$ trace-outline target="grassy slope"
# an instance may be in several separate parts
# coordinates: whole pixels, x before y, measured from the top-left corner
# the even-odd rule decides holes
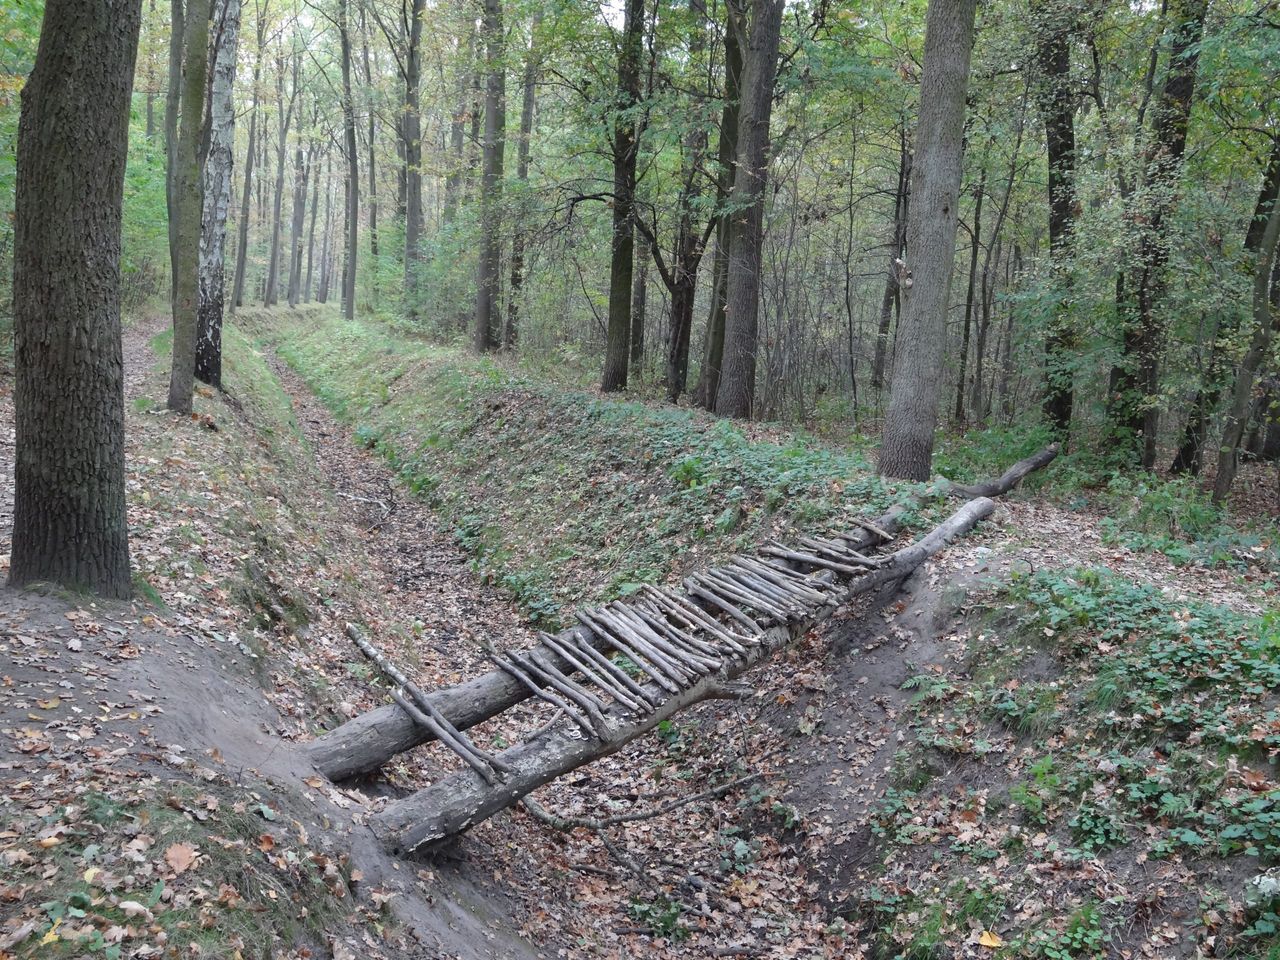
[[[850,526],[853,517],[873,518],[916,488],[875,478],[866,456],[793,436],[780,440],[747,436],[739,426],[682,409],[658,407],[539,385],[512,368],[421,342],[369,322],[344,322],[331,311],[314,310],[293,318],[273,315],[261,332],[279,342],[279,351],[353,430],[358,441],[375,447],[394,464],[409,487],[434,499],[481,570],[515,593],[533,618],[552,623],[574,606],[629,592],[637,583],[658,581],[797,528],[809,532]]]

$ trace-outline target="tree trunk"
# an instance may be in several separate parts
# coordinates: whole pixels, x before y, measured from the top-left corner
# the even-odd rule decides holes
[[[283,196],[288,138],[293,108],[298,92],[298,58],[296,54],[293,63],[293,86],[286,106],[284,91],[284,81],[285,65],[283,56],[277,56],[277,119],[276,174],[272,210],[272,232],[264,301],[264,307],[278,304],[279,289]]]
[[[920,112],[913,169],[907,246],[910,260],[902,285],[903,310],[892,379],[892,393],[880,450],[879,471],[884,476],[923,481],[930,476],[935,427],[937,423],[946,322],[954,260],[959,190],[961,181],[966,96],[977,0],[931,0],[927,11],[924,68],[920,93]]]
[[[1045,343],[1046,394],[1043,405],[1044,416],[1059,438],[1068,437],[1073,409],[1073,372],[1076,338],[1069,319],[1071,268],[1071,242],[1075,213],[1075,94],[1072,86],[1070,44],[1077,14],[1071,4],[1053,8],[1044,0],[1034,3],[1037,85],[1036,96],[1045,129],[1046,142],[1050,256],[1057,300]]]
[[[378,204],[376,166],[376,113],[371,102],[368,107],[368,127],[367,132],[369,200],[369,238],[372,268],[371,285],[373,302],[376,306],[378,294],[378,257],[379,253],[378,230]],[[374,82],[368,45],[367,30],[362,32],[363,63],[368,91],[368,100],[372,100]]]
[[[406,56],[405,108],[402,120],[404,164],[405,244],[405,300],[407,316],[411,321],[416,319],[419,302],[418,275],[421,265],[421,244],[423,229],[421,115],[420,106],[421,68],[421,38],[426,0],[412,0],[410,14],[411,18]]]
[[[303,271],[303,257],[306,204],[307,192],[314,147],[309,147],[305,152],[300,141],[295,146],[295,171],[292,203],[290,261],[287,301],[290,307],[296,307],[301,299]]]
[[[127,157],[129,113],[141,16],[141,0],[46,0],[39,44],[33,68],[21,94],[14,215],[13,337],[15,426],[14,505],[9,584],[18,587],[44,580],[114,598],[127,598],[131,593],[125,502],[125,436],[120,314],[120,268],[123,183]]]
[[[638,151],[638,142],[634,110],[640,99],[640,65],[645,14],[645,0],[625,0],[625,13],[617,64],[617,93],[612,123],[613,191],[610,274],[606,339],[606,355],[601,387],[605,392],[622,390],[627,386],[630,327],[630,314],[634,259],[634,200]]]
[[[199,293],[199,252],[201,232],[203,183],[200,159],[200,141],[203,126],[209,52],[210,0],[189,0],[185,11],[183,84],[176,165],[177,237],[178,242],[173,325],[172,362],[168,409],[188,415],[192,411]]]
[[[503,14],[501,0],[484,0],[483,35],[486,69],[484,136],[481,190],[481,239],[477,278],[477,297],[474,324],[474,348],[480,352],[492,351],[498,345],[500,332],[501,204],[505,135],[505,69],[503,47]]]
[[[466,132],[468,119],[473,113],[469,106],[471,82],[471,67],[474,56],[475,35],[474,20],[467,27],[463,61],[458,66],[455,95],[455,108],[450,119],[450,140],[448,172],[446,179],[442,223],[446,228],[452,226],[455,221],[463,190],[465,170]]]
[[[1218,405],[1224,386],[1227,351],[1223,349],[1222,341],[1229,340],[1236,328],[1233,323],[1228,330],[1219,325],[1211,342],[1206,374],[1195,395],[1180,447],[1171,466],[1171,472],[1198,475],[1202,465],[1204,444],[1209,424]],[[1280,193],[1280,136],[1274,140],[1260,193],[1246,231],[1243,250],[1256,260],[1269,218],[1269,214]]]
[[[333,194],[331,177],[332,176],[331,157],[326,163],[325,186],[326,190],[325,203],[325,216],[321,242],[320,271],[316,298],[319,303],[323,304],[327,303],[331,278],[331,262],[330,258],[331,246],[332,208]]]
[[[729,256],[727,274],[723,357],[714,409],[722,416],[751,417],[754,400],[764,211],[769,159],[769,133],[779,50],[784,0],[750,0],[750,27],[744,21],[746,11],[727,5],[732,29],[740,30],[739,43],[744,49],[737,158],[728,233]]]
[[[319,191],[320,179],[317,159],[314,163],[316,167],[315,175],[312,179],[312,193],[310,205],[309,223],[306,244],[306,259],[305,276],[303,282],[303,303],[310,303],[313,295],[313,269],[316,227],[319,202]]]
[[[1218,465],[1213,494],[1214,503],[1221,504],[1229,495],[1238,467],[1239,448],[1252,402],[1255,377],[1269,350],[1273,331],[1271,306],[1272,278],[1280,232],[1280,204],[1272,203],[1265,231],[1257,252],[1253,288],[1253,316],[1255,326],[1248,349],[1238,371],[1219,449]]]
[[[726,293],[729,253],[729,218],[724,209],[731,192],[736,173],[741,80],[742,76],[742,50],[735,31],[725,29],[725,86],[719,134],[715,240],[712,262],[711,300],[699,379],[695,392],[695,402],[709,410],[714,409],[723,357]]]
[[[171,286],[170,293],[171,309],[176,309],[178,262],[177,166],[179,145],[178,140],[178,128],[182,89],[184,26],[184,13],[183,0],[171,0],[171,8],[168,87],[166,93],[164,122],[166,155],[166,203],[168,223],[168,235],[171,271]]]
[[[880,310],[872,372],[872,386],[878,390],[884,387],[889,352],[891,323],[895,307],[900,295],[900,275],[902,260],[905,254],[909,193],[911,178],[912,154],[908,144],[908,133],[905,118],[899,131],[900,145],[897,189],[895,195],[893,229],[889,262]]]
[[[222,331],[224,304],[226,224],[231,198],[231,178],[234,144],[234,115],[233,92],[241,13],[241,0],[217,0],[214,57],[209,104],[208,149],[205,160],[203,209],[200,245],[198,322],[195,361],[196,379],[217,389],[222,387]]]
[[[985,156],[979,182],[974,191],[975,198],[974,219],[972,226],[968,280],[963,321],[962,340],[954,410],[954,418],[957,425],[963,428],[965,420],[965,399],[967,384],[967,366],[972,324],[974,317],[974,304],[978,271],[978,256],[981,243],[981,220],[986,181]]]
[[[344,318],[354,320],[358,256],[359,212],[360,182],[352,82],[351,43],[349,13],[349,0],[340,0],[339,13],[339,34],[341,54],[342,86],[342,101],[347,167],[346,182],[346,243],[342,293]]]
[[[1134,213],[1134,222],[1142,224],[1138,245],[1135,292],[1136,316],[1125,321],[1123,356],[1113,373],[1113,423],[1141,438],[1140,460],[1147,469],[1154,465],[1159,424],[1159,369],[1164,328],[1159,312],[1167,286],[1167,266],[1170,239],[1166,222],[1175,208],[1187,139],[1187,132],[1208,0],[1171,0],[1172,40],[1166,77],[1153,118],[1152,140],[1145,157],[1144,208]]]
[[[519,139],[517,147],[517,180],[520,186],[520,203],[525,201],[524,193],[528,178],[532,134],[536,105],[536,89],[539,66],[537,39],[542,17],[541,10],[535,10],[530,28],[530,43],[525,60]],[[502,340],[504,349],[513,350],[518,342],[520,322],[520,299],[522,295],[524,279],[525,224],[524,217],[518,213],[518,220],[512,243],[510,281],[507,316]]]
[[[237,228],[238,235],[233,288],[231,303],[232,312],[243,303],[244,286],[247,263],[247,251],[249,220],[252,207],[252,195],[259,101],[258,88],[266,25],[265,10],[260,10],[257,27],[257,47],[252,77],[252,97],[241,206]]]
[[[639,378],[643,378],[643,361],[645,341],[645,331],[649,256],[647,246],[643,245],[636,252],[637,265],[633,272],[633,286],[631,307],[629,357],[630,375]],[[685,356],[687,364],[687,351],[688,338],[686,333],[685,340]]]

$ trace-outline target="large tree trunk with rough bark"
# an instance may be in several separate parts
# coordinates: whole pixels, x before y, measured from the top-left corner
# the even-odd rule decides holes
[[[977,0],[931,0],[927,11],[924,67],[920,95],[920,112],[913,165],[907,247],[908,259],[902,282],[903,315],[899,326],[890,400],[879,457],[879,471],[886,476],[916,480],[929,478],[941,387],[947,311],[954,262],[959,193],[961,182],[965,109]]]
[[[1033,6],[1036,60],[1036,97],[1045,130],[1051,269],[1058,295],[1045,343],[1046,392],[1043,405],[1044,416],[1059,437],[1068,437],[1073,409],[1073,377],[1076,338],[1068,317],[1072,229],[1075,215],[1075,123],[1076,95],[1072,86],[1070,44],[1078,15],[1071,4],[1057,5],[1039,0]]]
[[[292,201],[290,255],[290,264],[287,297],[288,306],[296,307],[301,299],[303,272],[303,252],[307,193],[315,147],[304,148],[300,141],[295,147],[294,178]]]
[[[503,14],[501,0],[484,0],[483,35],[486,67],[484,135],[481,186],[481,240],[477,276],[477,298],[474,318],[473,345],[478,352],[488,352],[498,347],[500,332],[500,274],[502,243],[501,199],[505,140],[505,66],[503,56]]]
[[[178,413],[188,414],[192,411],[199,295],[199,253],[203,207],[203,188],[200,149],[206,98],[211,0],[189,0],[184,15],[184,63],[177,156],[175,160],[175,178],[178,247],[173,318],[172,364],[167,408]]]
[[[116,598],[127,598],[131,591],[125,506],[123,374],[120,317],[120,266],[123,183],[127,156],[129,111],[141,16],[141,0],[47,0],[35,65],[21,93],[14,219],[14,310],[15,494],[9,582],[16,587],[43,580]]]
[[[207,141],[208,147],[204,165],[204,192],[200,250],[198,319],[194,373],[198,380],[218,389],[222,386],[222,330],[224,307],[226,225],[231,196],[231,179],[234,143],[234,115],[233,92],[241,13],[241,0],[218,0],[215,8],[214,55],[210,94]]]
[[[739,31],[739,45],[744,49],[738,141],[738,156],[730,205],[723,356],[714,410],[723,416],[750,417],[753,410],[758,346],[758,324],[767,176],[769,161],[769,133],[778,61],[784,0],[751,0],[749,11],[728,6],[731,28]]]
[[[631,305],[634,262],[634,207],[638,143],[634,109],[640,98],[640,67],[645,8],[645,0],[625,0],[625,13],[617,64],[617,92],[612,133],[613,179],[611,252],[605,361],[601,384],[603,391],[620,391],[627,386],[628,372]]]

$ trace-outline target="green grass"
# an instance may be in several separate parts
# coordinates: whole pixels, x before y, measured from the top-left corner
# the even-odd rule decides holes
[[[920,488],[878,479],[865,455],[789,434],[778,438],[749,436],[739,425],[685,409],[650,405],[541,384],[509,366],[409,337],[377,322],[341,320],[331,311],[311,311],[299,317],[276,314],[245,318],[261,324],[258,336],[275,338],[281,354],[350,428],[356,441],[384,455],[412,490],[428,498],[451,523],[479,573],[509,590],[536,621],[552,623],[566,607],[629,593],[642,583],[660,581],[690,566],[746,549],[791,530],[850,529],[854,516],[873,518]]]

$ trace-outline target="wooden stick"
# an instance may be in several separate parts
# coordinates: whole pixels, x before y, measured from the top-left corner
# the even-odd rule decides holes
[[[676,593],[646,585],[646,593],[657,604],[683,620],[693,629],[701,628],[720,641],[736,654],[745,655],[746,649],[739,640],[750,644],[749,638],[738,636],[727,630],[699,607],[686,598]]]
[[[678,645],[719,664],[723,659],[721,650],[706,641],[702,640],[675,624],[665,615],[663,610],[649,599],[643,599],[631,607],[637,614],[644,618],[649,625]]]
[[[718,658],[712,659],[693,651],[687,650],[670,642],[662,631],[658,630],[643,617],[636,608],[616,603],[612,611],[619,617],[630,622],[640,636],[659,650],[696,674],[704,674],[719,668],[721,662]]]
[[[712,570],[701,573],[696,573],[685,580],[686,586],[691,582],[696,583],[724,598],[761,611],[777,621],[784,622],[788,619],[787,611],[776,606],[765,597],[743,589],[732,583],[732,581],[726,582]]]
[[[584,657],[579,657],[575,651],[568,647],[560,644],[556,638],[545,633],[540,635],[542,643],[565,660],[575,669],[592,682],[598,688],[629,709],[637,713],[642,712],[641,704],[634,699],[617,683],[602,673]]]
[[[695,672],[657,648],[652,644],[624,618],[607,608],[600,608],[595,611],[595,615],[611,626],[616,634],[620,634],[630,645],[651,663],[663,671],[682,689],[697,676]]]
[[[864,567],[854,566],[831,560],[809,553],[800,552],[772,543],[767,545],[762,549],[762,553],[833,570],[852,576],[860,575],[865,571]]]
[[[879,526],[867,520],[857,517],[850,519],[855,525],[873,534],[885,542],[890,542],[895,539],[894,535],[886,531]],[[842,533],[841,536],[849,536]],[[849,537],[851,540],[855,538]]]
[[[734,619],[746,626],[750,632],[758,636],[764,632],[763,628],[745,613],[732,604],[715,594],[699,586],[695,583],[690,586],[691,581],[686,580],[685,584],[691,595],[697,596],[722,610]]]
[[[606,656],[592,645],[585,641],[571,648],[577,653],[585,657],[630,693],[645,712],[651,712],[661,700],[653,700],[640,684],[612,659]],[[608,645],[607,633],[594,634],[599,640],[602,647]]]
[[[792,576],[785,575],[779,568],[770,566],[751,557],[738,557],[735,562],[742,568],[750,571],[760,578],[775,584],[780,589],[794,596],[817,602],[825,602],[828,597],[828,593],[809,584],[818,582],[793,571],[788,571]]]
[[[509,654],[490,653],[489,657],[493,663],[523,683],[534,696],[560,709],[576,723],[589,738],[597,738],[597,734],[589,720],[562,698],[539,684],[521,668],[519,664],[507,658]]]
[[[618,636],[618,630],[603,619],[597,619],[599,611],[589,612],[580,610],[575,613],[579,619],[601,636],[658,684],[670,693],[677,693],[681,688],[680,684],[672,681],[665,672],[659,670],[652,665],[622,638]]]
[[[481,766],[496,769],[502,769],[500,760],[475,747],[465,735],[455,729],[449,721],[439,714],[423,692],[410,681],[365,638],[354,624],[349,623],[345,626],[347,634],[362,652],[373,661],[391,680],[408,693],[419,706],[413,719],[424,726],[437,738],[474,767]],[[398,704],[404,709],[404,703],[397,699]]]
[[[560,673],[531,650],[527,655],[509,653],[526,671],[548,683],[583,709],[596,731],[596,735],[601,739],[607,739],[612,731],[602,713],[607,707],[591,693]]]

